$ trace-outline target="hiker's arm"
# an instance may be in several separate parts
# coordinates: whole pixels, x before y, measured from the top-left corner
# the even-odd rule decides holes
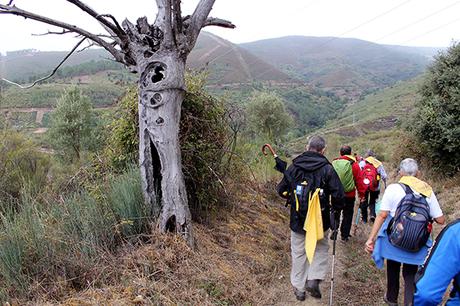
[[[365,249],[370,255],[373,251],[376,239],[381,227],[385,221],[389,213],[389,211],[383,211],[381,210],[377,216],[368,239],[365,245]]]
[[[277,191],[280,196],[284,198],[288,198],[289,188],[289,183],[285,176],[283,176],[283,178],[280,182],[277,187]]]
[[[433,250],[426,263],[423,271],[423,275],[416,283],[416,292],[414,298],[414,305],[438,305],[442,300],[444,292],[454,277],[460,273],[460,243],[458,237],[460,235],[460,231],[458,226],[447,229],[440,240],[436,242],[436,246]]]
[[[444,225],[446,221],[436,196],[435,193],[432,193],[432,194],[428,200],[429,201],[430,211],[430,215],[437,224]]]
[[[334,210],[338,210],[342,209],[345,205],[345,195],[344,191],[343,186],[335,170],[334,170],[331,165],[329,170],[328,168],[327,181],[327,188],[331,197],[331,203],[332,207]]]
[[[435,218],[434,219],[435,222],[440,225],[444,225],[446,221],[445,217],[443,214],[441,217]]]
[[[387,179],[387,174],[385,170],[383,165],[380,165],[379,170],[378,168],[379,172],[379,173],[383,181],[386,183]]]

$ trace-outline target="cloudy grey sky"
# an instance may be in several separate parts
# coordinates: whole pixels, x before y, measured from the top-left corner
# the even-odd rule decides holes
[[[347,0],[226,0],[217,0],[210,15],[230,20],[238,27],[234,30],[213,28],[205,29],[236,43],[290,35],[352,37],[379,43],[418,46],[432,46],[441,47],[448,46],[454,41],[460,40],[460,0]],[[54,28],[14,16],[0,15],[0,52],[29,48],[44,50],[69,50],[76,41],[71,35],[54,37],[48,36],[34,37],[31,33],[42,33]],[[101,33],[102,29],[97,23],[64,0],[15,0],[14,2],[18,7],[81,26],[93,32]],[[120,20],[127,18],[133,21],[139,16],[146,16],[153,22],[156,10],[155,0],[134,0],[128,1],[110,0],[84,1],[100,13],[111,13]],[[182,0],[184,14],[190,14],[198,0]],[[1,4],[6,4],[7,0],[0,0]]]

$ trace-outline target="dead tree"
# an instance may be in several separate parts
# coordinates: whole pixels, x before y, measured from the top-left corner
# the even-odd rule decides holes
[[[230,28],[234,28],[233,24],[225,20],[208,17],[215,0],[200,0],[193,14],[188,16],[182,17],[180,0],[156,0],[158,11],[155,22],[151,25],[145,17],[139,18],[135,25],[126,19],[121,25],[111,14],[100,14],[79,0],[65,0],[97,20],[108,33],[103,35],[94,34],[77,26],[26,11],[12,4],[0,5],[0,14],[11,14],[27,18],[61,28],[63,32],[50,32],[46,34],[64,35],[68,33],[76,33],[82,39],[89,39],[92,44],[100,46],[107,50],[115,60],[125,65],[130,71],[138,73],[140,154],[139,158],[145,201],[152,206],[158,217],[159,228],[163,231],[174,231],[183,236],[190,246],[194,244],[190,213],[182,170],[180,148],[178,139],[179,123],[185,90],[184,74],[187,57],[193,48],[200,32],[203,27],[212,25]]]

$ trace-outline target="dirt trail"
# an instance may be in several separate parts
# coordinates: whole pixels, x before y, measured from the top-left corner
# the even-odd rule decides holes
[[[347,243],[337,239],[336,248],[333,305],[383,305],[383,291],[385,287],[385,275],[383,271],[376,268],[369,255],[364,252],[364,244],[371,229],[370,225],[360,223],[354,236]],[[322,294],[322,300],[312,298],[307,294],[307,298],[304,302],[296,301],[289,279],[289,268],[284,272],[270,290],[275,291],[275,295],[280,297],[274,305],[329,305],[332,256],[332,242],[330,239],[329,262],[329,272],[320,286]]]

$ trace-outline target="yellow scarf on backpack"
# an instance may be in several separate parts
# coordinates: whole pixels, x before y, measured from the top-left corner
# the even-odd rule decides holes
[[[402,183],[407,185],[417,192],[428,198],[432,195],[433,191],[431,186],[425,182],[413,176],[402,176],[398,183]]]
[[[366,161],[373,165],[376,169],[383,164],[378,160],[375,158],[371,156],[370,156],[365,159],[365,161]]]
[[[304,225],[304,230],[306,231],[305,244],[305,249],[307,258],[310,264],[312,263],[316,247],[317,241],[324,238],[324,234],[320,203],[319,196],[320,189],[318,187],[313,194],[309,199],[308,211]]]

